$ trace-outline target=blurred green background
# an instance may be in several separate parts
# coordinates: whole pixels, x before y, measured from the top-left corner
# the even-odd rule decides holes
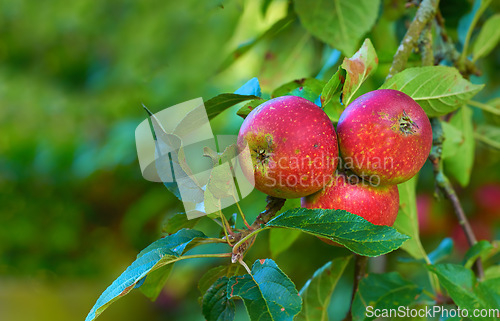
[[[141,175],[135,149],[134,129],[146,116],[141,106],[142,102],[154,111],[198,97],[206,100],[220,93],[233,92],[249,79],[257,76],[264,92],[297,78],[318,76],[328,80],[342,59],[332,60],[332,50],[311,36],[296,20],[278,34],[262,39],[249,51],[224,70],[218,68],[238,46],[254,39],[287,14],[288,1],[217,0],[203,1],[52,0],[48,1],[7,0],[0,2],[0,250],[0,320],[83,320],[99,295],[132,261],[141,249],[161,236],[162,221],[183,210],[182,204],[161,185],[145,181]],[[100,320],[203,320],[197,300],[197,282],[208,266],[225,261],[195,261],[176,265],[163,294],[153,304],[136,291],[105,311]],[[467,212],[485,239],[498,239],[500,173],[498,152],[478,143],[475,166],[470,186],[459,191]],[[249,255],[248,262],[258,257],[272,257],[300,288],[318,267],[346,250],[328,246],[310,236],[301,235],[292,248],[277,255],[279,249],[269,248],[265,231]],[[375,89],[383,82],[408,20],[415,11],[404,9],[405,1],[385,0],[381,8],[379,20],[370,35],[380,59],[379,70],[363,87],[360,93]],[[426,166],[421,174],[419,204],[424,240],[431,250],[446,236],[454,235],[458,244],[463,236],[454,227],[453,215],[445,202],[438,203],[432,198],[433,188],[431,169]],[[484,75],[471,81],[488,85],[476,99],[485,102],[500,95],[500,52],[498,48],[479,64]],[[459,19],[471,9],[470,1],[463,0],[460,7],[449,0],[441,4],[451,36],[457,39]],[[235,106],[212,121],[214,134],[236,134],[242,121]],[[240,204],[251,220],[265,207],[265,196],[256,191]],[[212,235],[217,226],[208,220],[201,222],[200,228]],[[331,306],[335,318],[343,295],[337,293]],[[389,264],[406,253],[399,251],[388,256]],[[488,116],[475,109],[475,118],[483,123]],[[347,294],[349,290],[349,271],[342,281]],[[271,237],[279,240],[290,236],[277,233]],[[262,3],[270,3],[266,13],[262,12]],[[411,268],[403,268],[409,276],[415,273]],[[286,207],[298,206],[297,201],[290,201]]]

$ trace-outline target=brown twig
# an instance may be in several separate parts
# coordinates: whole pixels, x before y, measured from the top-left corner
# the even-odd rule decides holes
[[[263,225],[273,218],[276,214],[283,206],[286,200],[287,199],[278,198],[270,196],[267,196],[267,204],[265,210],[259,214],[248,230],[239,233],[234,236],[233,240],[237,242],[233,248],[232,263],[240,261],[243,257],[248,248],[252,245],[255,239],[255,234],[259,232]]]
[[[433,144],[429,158],[433,166],[436,185],[439,190],[450,200],[452,204],[459,223],[461,226],[466,236],[466,237],[470,247],[477,243],[477,240],[473,231],[469,223],[456,193],[450,181],[443,172],[441,159],[442,151],[442,146],[445,139],[444,133],[442,128],[441,121],[437,118],[431,118],[431,122],[433,134]],[[477,275],[481,280],[484,276],[484,272],[481,259],[479,257],[475,264],[475,268]]]
[[[366,273],[366,268],[368,260],[368,257],[355,254],[355,258],[354,263],[355,264],[354,275],[353,290],[351,300],[351,306],[349,310],[348,314],[344,320],[344,321],[348,321],[352,320],[352,305],[354,301],[355,296],[358,290],[360,282],[365,275]]]
[[[446,59],[453,63],[454,65],[465,78],[468,79],[470,75],[480,76],[481,72],[476,66],[473,62],[467,59],[464,61],[460,61],[461,53],[457,51],[456,47],[451,38],[447,33],[445,25],[445,21],[439,9],[438,9],[435,16],[436,22],[439,29],[439,34],[441,38],[442,42],[442,47],[436,55],[436,64],[442,60]]]
[[[423,0],[418,9],[415,16],[394,56],[393,62],[386,79],[390,79],[396,74],[404,69],[413,49],[417,46],[419,38],[427,24],[432,20],[437,10],[439,0]]]

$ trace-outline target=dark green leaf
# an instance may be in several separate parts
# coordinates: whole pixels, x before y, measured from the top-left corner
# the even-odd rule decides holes
[[[326,83],[322,80],[314,78],[302,78],[287,83],[279,87],[272,92],[271,97],[273,98],[288,95],[299,96],[314,102],[314,101],[321,93]]]
[[[228,299],[227,294],[228,285],[229,277],[223,276],[216,281],[206,292],[203,298],[202,311],[207,321],[229,321],[234,320],[235,312],[235,306],[232,300]]]
[[[345,246],[354,252],[361,255],[368,256],[378,256],[392,251],[400,247],[409,237],[398,232],[393,227],[374,225],[361,217],[343,210],[297,208],[285,212],[268,222],[265,226],[272,227],[279,227],[300,230],[318,236],[325,237]]]
[[[295,0],[295,9],[303,26],[316,37],[322,41],[341,51],[344,55],[349,56],[353,54],[361,38],[371,29],[375,22],[378,15],[380,4],[380,0]]]
[[[209,119],[212,119],[228,108],[233,106],[244,101],[258,99],[259,97],[252,95],[242,95],[231,93],[225,93],[217,96],[205,102],[205,106]]]
[[[444,159],[443,164],[445,172],[456,179],[464,187],[468,185],[474,160],[474,152],[475,144],[472,117],[472,112],[470,108],[464,105],[453,117],[450,122],[450,124],[462,132],[463,136],[463,140],[459,146],[455,155]]]
[[[409,306],[416,301],[422,290],[415,284],[404,279],[396,272],[382,274],[371,274],[361,280],[358,290],[353,301],[352,310],[353,320],[358,321],[375,319],[375,316],[370,316],[370,310],[366,308],[371,306],[371,313],[376,309],[396,309],[400,306]]]
[[[251,100],[251,101],[245,104],[237,111],[237,115],[245,119],[252,110],[266,101],[267,100],[261,99],[254,99],[256,100]]]
[[[427,255],[420,241],[416,201],[416,184],[419,176],[417,175],[406,182],[398,185],[400,204],[399,211],[394,226],[398,231],[410,237],[410,239],[402,245],[402,249],[409,253],[412,257],[418,260],[420,259],[425,260]]]
[[[280,254],[288,249],[297,239],[300,236],[301,232],[296,230],[280,229],[271,229],[269,236],[269,246],[271,254],[274,258]]]
[[[215,267],[209,270],[203,275],[199,281],[198,286],[199,291],[202,295],[220,278],[224,276],[231,277],[236,274],[239,268],[239,264],[230,264],[228,265],[224,265]]]
[[[170,217],[169,217],[163,225],[162,230],[162,234],[165,235],[169,235],[175,233],[179,230],[185,228],[190,229],[194,227],[199,222],[200,218],[190,219],[191,220],[188,219],[186,214],[184,213],[178,213]]]
[[[160,274],[168,274],[170,271],[169,264],[178,260],[184,252],[193,247],[193,242],[196,243],[207,237],[200,231],[183,229],[172,235],[168,236],[156,241],[140,252],[137,258],[101,295],[87,317],[86,321],[94,320],[98,316],[112,303],[128,293],[135,287],[144,287],[148,288],[147,295],[152,298],[157,296],[157,290],[158,284],[154,283],[149,284],[149,273],[155,273],[152,278],[156,281],[161,280]],[[162,273],[157,273],[160,269]],[[144,282],[142,285],[138,282]]]
[[[498,43],[500,39],[500,14],[496,14],[489,18],[482,27],[480,32],[474,44],[472,52],[473,55],[472,60],[474,62],[479,58],[483,57],[487,55],[495,48]]]
[[[315,272],[312,278],[308,280],[300,291],[300,295],[303,300],[303,307],[301,313],[297,316],[295,320],[328,321],[328,308],[332,294],[340,278],[351,259],[351,255],[350,256],[337,258],[327,263]]]
[[[250,317],[251,321],[266,320],[284,321],[288,320],[292,321],[295,315],[299,313],[301,309],[302,301],[292,281],[281,271],[273,260],[269,259],[262,259],[255,262],[252,268],[251,274],[246,274],[242,276],[235,276],[230,279],[228,285],[228,298],[239,297],[243,300]]]
[[[249,41],[241,45],[233,52],[226,58],[219,68],[218,72],[222,71],[228,67],[262,40],[271,38],[275,36],[291,24],[296,18],[295,14],[290,14],[273,24],[269,29],[262,34],[256,38]]]
[[[459,108],[482,89],[485,85],[475,85],[464,79],[460,74],[456,68],[441,66],[428,66],[420,67],[408,68],[397,74],[384,83],[380,88],[400,90],[410,96],[422,107],[429,117],[441,116],[449,113]]]
[[[485,240],[480,240],[482,241],[479,241],[471,247],[469,248],[465,255],[464,260],[464,265],[465,267],[470,269],[477,258],[493,249],[493,247],[491,243]]]
[[[361,48],[350,58],[345,58],[341,66],[346,72],[346,76],[343,91],[342,101],[344,106],[348,106],[351,101],[353,100],[354,96],[362,84],[376,69],[378,65],[378,58],[372,43],[369,39],[366,38]]]

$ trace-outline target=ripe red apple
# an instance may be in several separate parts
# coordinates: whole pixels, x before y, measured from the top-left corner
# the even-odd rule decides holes
[[[396,219],[399,207],[399,193],[396,185],[376,186],[354,175],[348,176],[340,171],[327,186],[314,194],[305,197],[301,199],[301,206],[306,208],[339,209],[344,210],[362,217],[374,224],[392,226]]]
[[[247,175],[254,175],[255,187],[259,190],[269,195],[282,198],[299,198],[313,193],[319,190],[329,182],[338,164],[338,150],[336,134],[332,123],[324,111],[313,103],[303,98],[294,96],[282,96],[268,101],[260,105],[250,112],[241,126],[238,137],[238,146],[241,151],[248,144],[251,156],[253,168],[244,168],[246,162],[241,162],[243,171]]]
[[[398,184],[409,180],[420,170],[428,156],[432,145],[432,131],[429,119],[422,108],[409,96],[399,91],[387,89],[382,89],[370,92],[359,97],[344,110],[340,117],[337,128],[340,151],[346,166],[359,176],[383,185],[390,184]]]

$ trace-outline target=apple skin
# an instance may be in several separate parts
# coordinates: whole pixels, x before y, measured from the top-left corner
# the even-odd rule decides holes
[[[370,183],[357,178],[359,182],[356,184],[349,183],[349,178],[345,173],[339,172],[329,185],[316,193],[305,197],[301,199],[301,206],[305,208],[337,209],[344,210],[362,217],[374,224],[392,226],[396,219],[399,208],[399,193],[396,185],[374,186]]]
[[[260,105],[250,112],[242,124],[238,136],[238,147],[241,152],[248,144],[253,168],[245,168],[249,162],[241,161],[243,171],[247,177],[254,176],[255,188],[268,195],[281,198],[299,198],[313,193],[319,190],[329,182],[338,164],[338,149],[337,138],[333,124],[323,110],[313,103],[303,98],[295,96],[282,96],[268,101]]]
[[[370,92],[359,97],[348,106],[340,116],[337,128],[340,152],[348,168],[359,176],[383,185],[403,183],[413,177],[423,166],[430,152],[432,144],[432,130],[430,122],[423,109],[409,96],[399,91],[390,89],[381,89]]]

